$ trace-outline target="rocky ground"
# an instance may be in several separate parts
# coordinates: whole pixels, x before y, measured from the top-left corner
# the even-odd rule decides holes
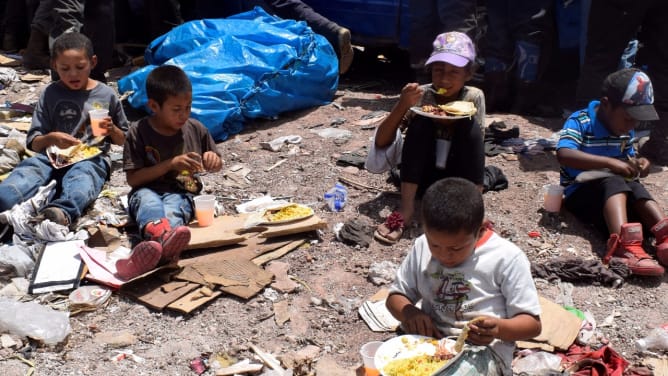
[[[421,229],[414,223],[396,245],[388,246],[372,241],[369,247],[349,246],[337,240],[334,231],[336,225],[356,218],[374,226],[399,205],[396,190],[385,175],[373,175],[362,169],[338,165],[337,160],[343,155],[360,151],[369,141],[374,129],[358,121],[371,112],[390,110],[405,79],[403,68],[377,62],[371,69],[364,69],[361,57],[349,76],[343,78],[332,104],[282,115],[278,120],[252,122],[239,134],[217,145],[225,158],[225,168],[241,163],[252,171],[247,175],[252,183],[240,188],[225,185],[225,172],[205,176],[205,189],[217,195],[229,213],[243,200],[266,194],[309,205],[329,224],[326,230],[312,234],[310,245],[293,251],[279,260],[290,264],[289,274],[302,282],[302,288],[292,294],[276,294],[268,290],[246,301],[232,296],[223,296],[189,315],[153,311],[115,293],[104,308],[70,317],[72,331],[66,343],[53,347],[43,346],[21,353],[8,349],[0,350],[0,367],[5,375],[25,375],[31,366],[13,356],[20,354],[32,362],[37,375],[191,375],[190,361],[204,354],[227,354],[241,359],[254,357],[251,343],[281,358],[311,344],[318,347],[317,356],[307,370],[318,375],[352,375],[361,364],[358,348],[367,341],[390,339],[395,333],[372,333],[356,311],[363,301],[381,288],[369,280],[369,267],[384,260],[399,264]],[[487,163],[501,168],[509,180],[509,189],[484,193],[488,216],[495,224],[496,231],[517,243],[534,263],[542,263],[558,256],[579,256],[587,259],[598,258],[604,248],[604,239],[566,213],[551,216],[542,210],[542,186],[558,181],[558,165],[553,151],[535,154],[515,154],[487,157]],[[577,282],[571,292],[545,280],[536,280],[540,294],[553,301],[564,295],[573,299],[573,305],[583,311],[589,310],[600,325],[593,343],[609,343],[629,361],[638,365],[643,358],[634,350],[633,341],[648,333],[648,328],[668,321],[668,285],[665,277],[657,279],[630,278],[619,288]],[[510,125],[518,125],[523,138],[548,138],[562,126],[562,118],[541,118],[496,113],[492,115]],[[126,349],[143,358],[144,362],[109,360],[118,353],[106,341],[96,341],[96,334],[126,331],[129,335]],[[331,212],[323,200],[323,194],[342,176],[348,180],[348,200],[343,212]],[[668,172],[655,168],[643,183],[665,209],[668,201]],[[259,143],[288,135],[300,135],[301,142],[276,153],[262,148]],[[7,101],[29,97],[42,83],[32,83],[6,89],[0,93]],[[272,317],[273,300],[286,300],[291,318],[280,327]],[[352,137],[346,140],[324,138],[314,132],[329,127],[351,131]],[[123,174],[117,168],[108,187],[121,193],[128,191]],[[283,163],[269,171],[264,169],[284,159]],[[540,237],[529,237],[531,231],[537,231]]]

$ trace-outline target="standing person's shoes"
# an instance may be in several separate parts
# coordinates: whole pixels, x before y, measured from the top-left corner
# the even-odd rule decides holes
[[[162,253],[162,249],[160,244],[154,241],[143,241],[135,246],[128,257],[124,259],[120,259],[116,261],[116,275],[125,280],[132,279],[153,269],[157,266],[161,258]]]
[[[651,230],[655,237],[655,245],[657,258],[662,265],[668,266],[668,217],[663,219],[651,228]]]
[[[185,226],[179,226],[173,229],[171,227],[168,220],[165,218],[147,224],[144,231],[145,236],[160,244],[162,248],[162,258],[168,262],[178,261],[181,252],[187,247],[191,238],[190,230]]]
[[[23,53],[22,63],[24,67],[31,70],[44,69],[48,69],[50,66],[50,61],[48,41],[48,35],[34,28],[31,31],[27,46]]]
[[[620,234],[611,234],[607,244],[607,252],[603,260],[607,264],[613,256],[618,258],[626,264],[632,274],[643,276],[663,276],[665,269],[660,265],[651,256],[646,253],[642,247],[643,238],[642,227],[641,223],[627,223],[622,225]]]
[[[338,43],[339,69],[339,74],[345,74],[349,69],[352,63],[354,56],[354,51],[352,47],[351,40],[351,34],[349,29],[341,27],[338,32]]]

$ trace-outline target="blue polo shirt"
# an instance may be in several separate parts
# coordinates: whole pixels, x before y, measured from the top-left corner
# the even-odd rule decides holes
[[[625,160],[636,155],[632,145],[635,140],[635,133],[632,129],[627,135],[617,136],[611,134],[603,123],[596,118],[599,101],[590,101],[588,108],[573,113],[566,121],[560,133],[560,138],[557,146],[557,150],[564,148],[573,149],[600,156],[616,158]],[[560,170],[560,184],[566,187],[565,192],[566,196],[570,195],[580,184],[574,183],[575,179],[583,170],[577,169],[561,165]]]

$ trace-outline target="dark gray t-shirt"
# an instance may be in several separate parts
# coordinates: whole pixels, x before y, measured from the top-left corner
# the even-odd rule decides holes
[[[123,170],[126,171],[149,167],[187,152],[195,152],[201,155],[207,151],[212,151],[220,155],[216,145],[207,128],[200,122],[194,119],[188,119],[178,133],[172,136],[166,136],[155,131],[149,122],[147,117],[137,122],[132,123],[128,132],[124,147]],[[159,193],[172,192],[184,192],[176,181],[178,171],[170,171],[169,173],[143,186]]]
[[[33,115],[31,127],[27,135],[26,146],[31,149],[35,137],[57,131],[71,134],[80,139],[91,134],[88,111],[95,109],[108,109],[113,123],[126,133],[128,129],[128,122],[121,104],[112,88],[100,82],[91,90],[70,90],[59,82],[54,82],[46,87],[38,102]],[[99,145],[105,155],[110,147],[109,137]]]

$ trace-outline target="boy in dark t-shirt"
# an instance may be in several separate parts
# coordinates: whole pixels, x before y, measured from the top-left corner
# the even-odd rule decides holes
[[[113,89],[103,83],[90,78],[90,73],[97,63],[97,57],[94,53],[91,41],[81,33],[66,33],[54,40],[51,52],[51,66],[59,75],[61,79],[48,85],[41,94],[33,115],[26,141],[27,148],[36,152],[34,156],[23,160],[0,185],[0,213],[35,196],[40,188],[53,179],[57,182],[55,197],[39,213],[35,220],[45,219],[63,226],[71,226],[83,215],[86,209],[98,196],[111,171],[111,163],[108,152],[112,144],[123,145],[128,124],[122,106]],[[98,144],[102,152],[98,155],[61,168],[54,167],[47,156],[47,149],[55,146],[61,149],[86,146],[81,142],[91,137],[92,131],[88,112],[94,109],[106,109],[109,115],[99,123],[105,138]]]
[[[222,161],[215,144],[206,127],[198,121],[190,118],[192,99],[192,86],[186,74],[176,66],[166,65],[154,69],[147,77],[146,83],[148,106],[152,111],[152,115],[131,125],[124,147],[123,168],[132,191],[129,196],[129,212],[138,224],[142,241],[134,247],[128,258],[117,260],[116,267],[118,276],[125,279],[133,278],[154,268],[161,261],[170,262],[178,260],[180,253],[190,242],[190,231],[185,225],[191,221],[194,211],[191,198],[203,188],[195,174],[202,171],[217,172],[222,168]]]

